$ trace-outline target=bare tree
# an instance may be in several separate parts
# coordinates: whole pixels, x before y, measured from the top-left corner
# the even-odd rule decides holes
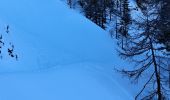
[[[130,33],[125,47],[120,50],[119,49],[120,55],[120,56],[133,62],[134,62],[136,67],[132,70],[127,70],[125,69],[119,70],[122,74],[129,77],[134,82],[138,82],[141,78],[145,78],[143,79],[144,84],[143,87],[140,92],[136,95],[135,99],[150,100],[156,100],[154,99],[163,100],[168,99],[168,94],[169,96],[170,91],[168,87],[169,76],[168,75],[170,71],[168,67],[167,60],[168,62],[169,57],[165,54],[167,49],[163,47],[165,46],[160,44],[156,37],[159,32],[160,32],[157,28],[158,17],[151,12],[150,13],[150,9],[146,9],[144,15],[140,19],[140,21],[134,21],[137,27],[136,29],[136,33]],[[149,92],[147,94],[146,90],[147,91]],[[147,75],[147,77],[145,76],[143,75]],[[145,80],[144,79],[147,79],[147,81]]]

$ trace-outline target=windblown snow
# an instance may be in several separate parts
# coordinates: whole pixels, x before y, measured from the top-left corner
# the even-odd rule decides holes
[[[0,61],[0,100],[132,100],[131,92],[130,94],[126,87],[126,83],[120,83],[118,76],[114,76],[114,66],[118,66],[126,63],[122,62],[122,64],[116,53],[115,47],[113,42],[109,35],[103,30],[82,16],[71,10],[59,0],[0,0],[0,35],[2,34],[5,44],[2,49],[2,58]],[[8,56],[7,49],[10,43],[15,45],[14,51],[18,56],[18,61]],[[9,33],[5,33],[7,24],[9,27]]]

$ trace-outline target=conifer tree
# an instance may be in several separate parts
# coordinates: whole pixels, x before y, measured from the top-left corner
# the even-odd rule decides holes
[[[121,36],[120,43],[122,46],[123,49],[124,45],[126,42],[123,41],[127,41],[126,40],[128,36],[129,26],[131,23],[131,18],[130,13],[129,4],[128,0],[122,0],[120,3],[120,16],[118,30],[119,35]]]

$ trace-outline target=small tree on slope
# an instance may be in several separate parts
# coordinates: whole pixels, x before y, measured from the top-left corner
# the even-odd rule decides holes
[[[3,50],[4,52],[7,51],[8,54],[10,57],[15,58],[16,60],[18,60],[18,55],[17,54],[15,54],[15,52],[14,52],[14,45],[10,42],[8,43],[8,41],[5,41],[5,39],[3,38],[3,34],[0,35],[0,57],[2,60],[3,56],[2,53],[4,53],[2,52],[2,49],[7,49],[7,50]],[[5,34],[7,34],[7,35],[10,34],[10,31],[9,31],[9,25],[8,24],[6,28]],[[8,45],[8,44],[10,44]]]

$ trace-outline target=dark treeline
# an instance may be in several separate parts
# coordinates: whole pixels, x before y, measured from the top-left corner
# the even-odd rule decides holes
[[[98,25],[104,29],[106,28],[106,24],[108,20],[112,20],[112,17],[115,10],[114,5],[115,7],[115,1],[113,0],[77,0],[75,5],[75,0],[74,2],[74,0],[71,1],[69,0],[67,1],[70,7],[70,8],[74,8],[74,6],[77,5],[80,7],[81,7],[82,11],[86,17]]]
[[[86,17],[104,29],[108,28],[107,27],[107,22],[111,21],[116,23],[115,24],[114,30],[112,34],[118,41],[119,51],[118,49],[119,54],[122,58],[132,62],[136,65],[132,70],[127,70],[130,68],[124,69],[119,69],[117,70],[126,76],[134,82],[138,82],[142,79],[143,87],[137,94],[135,98],[137,100],[168,100],[170,96],[170,0],[133,0],[133,2],[137,4],[135,8],[130,7],[129,5],[130,0],[78,0],[74,1],[74,5],[75,4],[79,6]],[[136,9],[136,12],[140,12],[139,18],[133,18],[132,13],[130,13]],[[73,1],[69,0],[70,8],[74,7],[73,6]]]
[[[111,17],[113,12],[114,1],[110,0],[78,0],[78,3],[82,9],[83,12],[87,18],[91,20],[98,25],[104,29],[106,28],[106,23],[109,15]],[[109,19],[111,20],[111,18]]]

